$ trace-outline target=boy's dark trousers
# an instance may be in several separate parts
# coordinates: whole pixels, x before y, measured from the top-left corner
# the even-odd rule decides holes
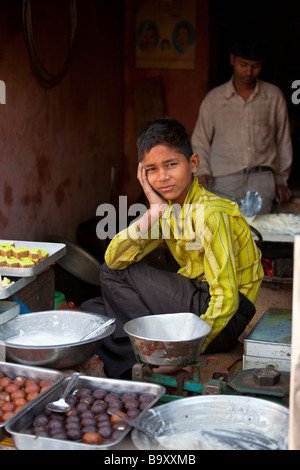
[[[114,334],[104,340],[98,353],[104,364],[104,368],[108,376],[112,378],[118,378],[125,372],[132,368],[136,361],[129,339],[124,331],[123,327],[126,322],[135,318],[155,314],[186,312],[192,312],[199,316],[206,312],[210,298],[207,282],[198,282],[176,273],[158,270],[142,262],[134,263],[124,270],[110,270],[106,264],[102,264],[100,277],[102,296],[85,302],[80,306],[82,310],[106,315],[110,317],[116,318],[116,328]],[[245,296],[239,294],[240,300],[239,309],[227,325],[205,350],[205,354],[224,352],[231,350],[255,313],[255,307]]]

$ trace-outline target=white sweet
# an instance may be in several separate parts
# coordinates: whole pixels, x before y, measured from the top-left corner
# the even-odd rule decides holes
[[[260,232],[264,232],[268,233],[277,234],[295,235],[295,234],[300,232],[300,216],[295,214],[279,213],[278,214],[274,213],[275,214],[265,214],[256,216],[254,220],[251,221],[251,225],[255,228]]]
[[[14,281],[12,281],[6,277],[2,278],[0,274],[0,288],[3,288],[4,289],[12,285],[13,283],[14,285]]]
[[[16,336],[14,336],[5,340],[6,343],[13,344],[29,346],[52,346],[73,343],[79,341],[79,336],[71,335],[67,335],[53,334],[44,332],[42,333],[22,333]]]

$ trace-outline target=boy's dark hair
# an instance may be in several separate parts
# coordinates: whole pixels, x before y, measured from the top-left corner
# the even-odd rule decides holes
[[[185,127],[178,121],[172,118],[165,116],[167,117],[160,117],[150,120],[140,134],[137,140],[138,157],[138,161],[141,162],[146,152],[148,152],[157,145],[165,145],[185,155],[188,162],[193,154],[193,150],[191,144],[189,135]]]
[[[265,41],[259,38],[255,38],[255,39],[247,37],[248,38],[239,38],[234,41],[232,48],[232,52],[235,57],[239,56],[247,60],[265,60],[267,55],[267,50]]]

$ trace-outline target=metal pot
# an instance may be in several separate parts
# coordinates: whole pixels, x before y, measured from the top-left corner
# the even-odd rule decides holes
[[[196,315],[187,311],[182,313],[177,313],[154,315],[137,318],[128,322],[123,326],[130,339],[135,355],[140,362],[156,365],[174,365],[183,367],[197,360],[201,352],[202,347],[206,338],[211,330],[210,326]]]
[[[144,433],[136,430],[132,431],[132,439],[137,448],[141,450],[157,450],[162,449],[177,450],[287,450],[288,443],[289,411],[286,407],[264,399],[243,396],[229,395],[204,395],[176,400],[148,411],[138,423],[148,431],[154,434],[154,438],[150,440]]]
[[[77,310],[55,310],[53,311],[45,311],[21,315],[0,326],[0,339],[4,342],[6,358],[11,361],[27,365],[49,367],[56,369],[61,369],[70,368],[80,364],[92,356],[99,349],[103,339],[113,333],[116,324],[111,325],[103,332],[88,340],[80,342],[79,339],[109,319],[106,316],[88,313]],[[31,345],[22,344],[22,336],[31,335],[40,335],[36,337],[49,336],[53,335],[66,336],[66,343],[53,344]],[[18,344],[9,343],[9,338],[18,337]],[[68,338],[79,338],[72,343]]]
[[[89,284],[96,286],[100,286],[100,270],[101,266],[100,262],[89,253],[85,250],[79,246],[64,239],[60,237],[52,235],[47,235],[47,241],[59,243],[64,243],[66,246],[66,254],[61,258],[56,263],[69,273],[79,279]]]

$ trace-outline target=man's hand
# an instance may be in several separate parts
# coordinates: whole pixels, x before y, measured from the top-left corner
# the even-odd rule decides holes
[[[276,185],[276,199],[274,200],[280,204],[285,203],[291,200],[292,198],[292,191],[286,186],[280,185]]]

